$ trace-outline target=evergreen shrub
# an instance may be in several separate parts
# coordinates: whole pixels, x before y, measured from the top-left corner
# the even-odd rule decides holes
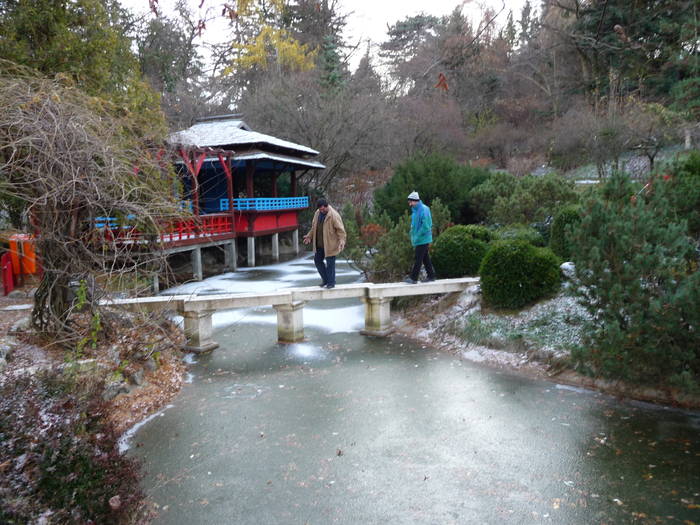
[[[549,246],[555,254],[567,261],[571,259],[572,254],[571,249],[571,243],[567,236],[567,232],[581,222],[581,210],[579,205],[572,205],[561,209],[554,218],[551,228]]]
[[[675,163],[667,173],[660,176],[654,182],[657,187],[662,186],[667,196],[671,209],[678,219],[685,219],[688,224],[688,232],[695,240],[700,240],[700,152],[694,150],[686,159]]]
[[[393,223],[386,213],[376,214],[371,213],[367,207],[356,207],[348,203],[343,208],[341,213],[346,231],[346,245],[341,254],[352,268],[362,273],[365,277],[369,277],[373,258],[377,251],[377,247],[382,237],[393,227]]]
[[[410,228],[410,215],[406,214],[397,221],[396,225],[380,238],[376,246],[376,252],[371,262],[370,277],[373,282],[392,282],[400,280],[412,268],[414,257],[414,249],[411,243],[409,232]]]
[[[547,248],[539,248],[521,240],[511,240],[509,241],[496,241],[487,252],[480,266],[481,286],[483,296],[487,303],[495,307],[517,309],[556,292],[559,288],[561,280],[559,266],[560,262],[556,255]]]
[[[540,176],[529,175],[524,177],[519,177],[506,173],[497,173],[471,190],[468,196],[470,204],[478,213],[479,218],[490,224],[514,224],[518,223],[527,224],[544,221],[549,217],[554,215],[561,207],[578,201],[578,195],[575,190],[573,182],[555,174]]]
[[[488,243],[494,241],[492,240],[497,240],[497,236],[494,231],[484,226],[478,225],[464,225],[463,227],[465,230],[472,238],[480,240]]]
[[[483,240],[474,237],[474,233],[483,235],[484,233],[476,227],[470,227],[462,225],[456,225],[445,230],[437,239],[432,247],[431,258],[438,276],[445,278],[454,278],[477,274],[482,260],[487,250],[488,244]]]
[[[407,160],[396,167],[394,174],[385,186],[376,190],[374,196],[375,210],[386,211],[393,220],[398,220],[407,211],[407,195],[414,190],[418,191],[424,204],[432,207],[435,199],[439,198],[451,213],[450,220],[458,222],[473,222],[473,215],[467,195],[471,189],[488,179],[490,174],[486,169],[462,165],[450,157],[435,154],[423,156],[418,156]]]
[[[654,184],[653,191],[640,194],[624,174],[613,174],[600,196],[585,202],[582,221],[572,234],[573,260],[577,269],[577,286],[573,288],[592,319],[585,328],[581,348],[572,354],[578,370],[594,375],[652,385],[676,385],[690,391],[700,391],[700,275],[694,243],[688,237],[687,223],[677,218],[666,197],[666,184]]]
[[[514,224],[507,226],[498,228],[496,231],[496,236],[498,240],[505,240],[512,241],[516,240],[523,241],[538,247],[545,247],[545,241],[543,236],[539,231],[532,227],[520,224]]]

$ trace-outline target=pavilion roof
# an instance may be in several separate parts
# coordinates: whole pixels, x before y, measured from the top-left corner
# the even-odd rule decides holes
[[[271,162],[297,166],[304,168],[324,169],[326,166],[319,162],[312,159],[307,159],[255,150],[246,152],[239,154],[235,154],[231,157],[234,163],[250,160],[266,160]],[[204,158],[204,162],[219,162],[219,158],[214,156]],[[176,161],[176,164],[183,164],[183,161]]]
[[[185,146],[203,148],[207,147],[218,148],[230,148],[235,150],[237,146],[247,146],[258,145],[258,147],[271,146],[275,149],[282,149],[305,155],[318,155],[319,152],[311,148],[272,136],[252,131],[245,122],[236,116],[223,116],[219,117],[210,117],[197,122],[189,128],[171,134],[168,139],[171,144]]]

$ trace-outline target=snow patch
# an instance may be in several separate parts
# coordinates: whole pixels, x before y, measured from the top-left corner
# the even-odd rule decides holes
[[[585,388],[568,385],[560,384],[556,384],[555,387],[556,389],[563,390],[571,391],[579,393],[586,393],[590,394],[595,392],[591,390]]]
[[[175,405],[169,404],[161,410],[149,416],[143,420],[137,423],[121,435],[117,442],[119,454],[123,454],[131,448],[131,442],[136,432],[143,426],[155,418],[163,416],[165,411],[166,410],[173,407]]]

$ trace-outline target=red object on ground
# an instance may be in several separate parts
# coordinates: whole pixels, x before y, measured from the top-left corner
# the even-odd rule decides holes
[[[4,295],[8,295],[14,288],[14,284],[12,264],[11,255],[8,253],[4,253],[0,258],[0,272],[2,276],[2,280]]]
[[[24,234],[12,234],[10,238],[9,242],[14,274],[19,275],[33,274],[37,272],[36,255],[34,247],[34,239],[32,235]]]

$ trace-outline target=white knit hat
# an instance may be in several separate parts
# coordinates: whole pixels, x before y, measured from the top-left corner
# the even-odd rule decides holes
[[[421,200],[417,191],[414,191],[410,193],[407,198],[409,200],[414,200],[416,201]]]

